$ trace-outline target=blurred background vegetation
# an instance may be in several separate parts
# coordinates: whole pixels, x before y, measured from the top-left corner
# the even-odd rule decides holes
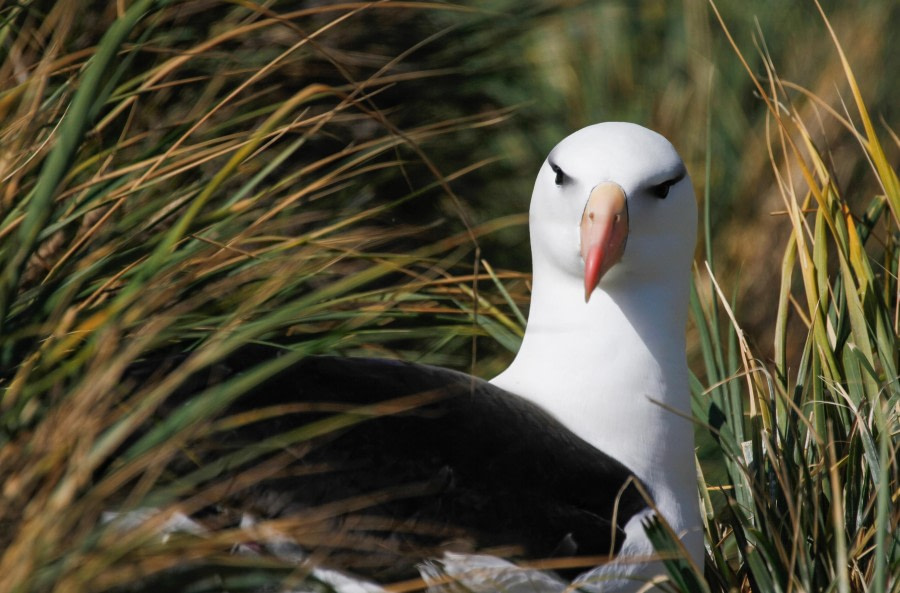
[[[365,2],[210,0],[23,0],[0,2],[0,256],[4,263],[0,297],[0,379],[5,390],[0,411],[0,476],[4,484],[0,524],[0,579],[9,578],[7,590],[101,590],[171,566],[131,541],[146,554],[127,568],[98,554],[108,542],[96,530],[98,516],[112,506],[182,501],[212,477],[166,482],[162,469],[179,448],[213,427],[205,419],[236,395],[201,400],[201,406],[133,446],[129,438],[188,376],[250,341],[291,341],[304,353],[379,354],[451,366],[490,376],[505,366],[517,348],[528,300],[527,208],[534,176],[549,149],[569,132],[597,121],[627,120],[658,130],[675,144],[688,165],[709,223],[697,260],[710,259],[755,357],[768,362],[784,353],[792,369],[802,364],[808,336],[803,313],[787,313],[788,334],[778,336],[783,257],[793,234],[771,161],[787,158],[773,138],[773,116],[707,2],[701,0],[410,2]],[[753,72],[765,80],[767,64],[790,86],[781,108],[804,121],[854,216],[861,219],[873,196],[888,193],[854,131],[826,112],[825,105],[858,122],[843,65],[814,3],[722,0],[715,4]],[[900,4],[886,0],[822,1],[853,70],[892,167],[900,161],[896,136],[900,80],[892,69],[900,53]],[[160,352],[194,352],[185,367],[138,386],[121,378],[131,363]],[[877,223],[866,247],[891,277],[895,224]],[[702,386],[716,381],[703,362],[709,339],[693,325],[689,356]],[[712,287],[698,281],[699,293],[712,298]]]

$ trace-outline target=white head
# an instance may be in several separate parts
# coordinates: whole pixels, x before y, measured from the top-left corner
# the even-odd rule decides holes
[[[576,280],[583,288],[586,301],[597,287],[612,294],[640,284],[646,279],[658,282],[675,274],[688,279],[696,237],[696,204],[693,189],[683,162],[671,144],[661,135],[635,124],[608,122],[587,127],[568,136],[552,150],[537,176],[530,209],[530,228],[536,283],[546,274],[558,283],[560,274]]]

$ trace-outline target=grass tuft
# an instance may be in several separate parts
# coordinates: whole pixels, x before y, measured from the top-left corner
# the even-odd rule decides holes
[[[900,426],[897,307],[898,221],[886,195],[860,195],[858,187],[879,187],[887,194],[893,191],[897,173],[889,164],[842,48],[820,6],[824,27],[829,30],[857,111],[840,115],[812,92],[783,80],[763,49],[764,76],[754,73],[713,3],[718,19],[766,106],[766,135],[772,167],[790,225],[790,236],[782,260],[773,361],[766,361],[748,341],[733,312],[734,305],[719,288],[714,269],[699,275],[692,305],[704,355],[703,372],[695,383],[695,410],[714,444],[707,449],[711,459],[701,467],[710,555],[707,570],[711,591],[893,591],[898,585],[900,515],[893,499],[900,488],[897,435]],[[816,119],[832,117],[859,141],[857,158],[868,164],[874,184],[841,184],[833,165],[842,157],[831,152],[816,120],[809,121],[809,105]],[[802,334],[802,349],[792,354],[789,343],[795,332]],[[699,287],[713,285],[706,299]]]

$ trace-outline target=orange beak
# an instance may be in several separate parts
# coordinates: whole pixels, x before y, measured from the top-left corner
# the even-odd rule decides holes
[[[585,302],[588,302],[593,291],[605,273],[620,260],[623,254],[628,233],[628,216],[625,192],[618,184],[607,182],[598,185],[592,190],[585,208],[580,225],[581,235],[581,253],[585,266],[584,284],[585,288]]]

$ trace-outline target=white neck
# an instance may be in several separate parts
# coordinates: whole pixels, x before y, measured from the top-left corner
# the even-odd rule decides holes
[[[679,529],[684,503],[696,505],[696,493],[690,401],[685,348],[685,330],[689,293],[689,270],[662,270],[668,278],[639,277],[621,264],[609,272],[586,305],[580,279],[560,271],[558,267],[536,258],[531,312],[523,343],[512,365],[491,382],[538,404],[586,441],[627,465],[649,488],[663,514]]]

